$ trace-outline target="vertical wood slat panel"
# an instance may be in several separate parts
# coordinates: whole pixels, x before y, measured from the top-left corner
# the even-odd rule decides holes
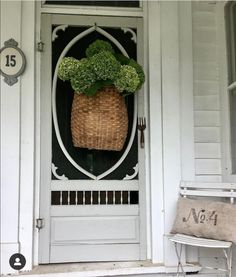
[[[106,191],[105,198],[105,203],[107,206],[108,202],[108,191]]]
[[[75,191],[75,205],[78,205],[78,191]]]
[[[99,191],[101,192],[95,191],[83,191],[57,190],[51,192],[51,205],[62,205],[66,206],[77,205],[98,205],[102,204],[107,205],[131,205],[139,203],[139,191],[131,191],[135,194],[133,198],[130,191],[120,191],[122,190],[114,191]],[[136,197],[137,192],[137,199]]]
[[[68,191],[67,200],[67,205],[70,205],[70,193],[72,192]]]
[[[98,203],[100,206],[101,202],[101,194],[100,196],[101,191],[98,191]]]
[[[82,197],[83,201],[82,199],[83,202],[83,205],[85,205],[85,191],[83,191],[82,194],[83,195]]]
[[[130,191],[128,191],[128,205],[130,205]]]
[[[60,205],[62,205],[63,196],[63,192],[61,190],[60,192]]]

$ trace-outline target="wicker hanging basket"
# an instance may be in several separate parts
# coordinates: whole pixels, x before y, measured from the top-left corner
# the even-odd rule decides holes
[[[106,87],[98,91],[95,96],[89,97],[83,94],[79,94],[75,93],[72,106],[71,119],[71,126],[73,143],[75,147],[103,150],[109,150],[118,151],[122,150],[126,139],[128,127],[128,119],[127,110],[124,99],[115,87],[111,86],[112,87]]]

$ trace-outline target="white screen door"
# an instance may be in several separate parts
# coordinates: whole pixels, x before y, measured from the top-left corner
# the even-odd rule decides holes
[[[64,56],[71,56],[79,59],[85,56],[85,50],[90,43],[97,39],[103,39],[111,42],[115,49],[142,63],[142,34],[142,19],[133,18],[53,15],[42,15],[42,40],[45,45],[41,61],[41,181],[40,204],[40,216],[43,220],[43,227],[40,231],[40,263],[55,263],[93,261],[121,261],[146,259],[145,236],[145,176],[144,149],[140,149],[139,136],[136,126],[137,122],[137,117],[143,115],[142,91],[125,98],[128,111],[129,122],[128,135],[123,151],[107,151],[75,148],[72,143],[70,127],[70,116],[73,92],[69,82],[63,82],[56,77],[56,70],[58,62]]]

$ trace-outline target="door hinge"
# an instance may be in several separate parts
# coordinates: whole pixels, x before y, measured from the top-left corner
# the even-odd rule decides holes
[[[39,52],[43,52],[44,50],[44,46],[45,44],[41,41],[37,43],[37,51]]]
[[[36,218],[36,228],[39,230],[43,228],[44,226],[44,220],[42,218],[38,218],[37,220]]]

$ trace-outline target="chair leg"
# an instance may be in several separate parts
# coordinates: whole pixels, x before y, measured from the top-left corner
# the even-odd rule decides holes
[[[177,242],[175,242],[175,249],[176,255],[178,259],[177,275],[176,276],[178,277],[180,272],[180,268],[181,269],[183,276],[187,276],[186,275],[184,271],[183,266],[181,262],[182,248],[182,246],[184,245],[180,244],[180,249],[178,252]]]
[[[224,249],[223,250],[224,254],[226,258],[227,274],[228,277],[232,277],[232,248],[231,246],[228,250]]]

